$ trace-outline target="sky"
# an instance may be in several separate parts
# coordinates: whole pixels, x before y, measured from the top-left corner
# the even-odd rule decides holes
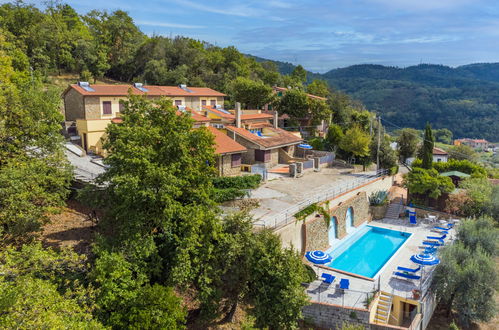
[[[495,0],[324,0],[320,1],[298,0],[266,0],[262,1],[212,0],[199,1],[185,0],[64,0],[82,14],[94,9],[109,10],[126,10],[143,32],[149,35],[162,35],[169,36],[182,35],[209,42],[222,47],[234,45],[242,52],[270,59],[300,64],[310,71],[325,72],[331,69],[356,64],[370,63],[403,67],[423,63],[443,64],[453,66],[479,62],[499,62],[499,1]]]

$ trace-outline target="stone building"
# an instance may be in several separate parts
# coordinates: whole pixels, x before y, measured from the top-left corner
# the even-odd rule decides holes
[[[63,94],[66,127],[72,127],[79,139],[83,149],[97,154],[103,154],[102,139],[108,124],[114,119],[119,117],[123,104],[119,101],[127,100],[129,93],[136,95],[144,95],[152,99],[157,99],[163,97],[170,98],[173,105],[178,107],[179,111],[189,111],[196,122],[195,126],[206,126],[210,120],[198,113],[204,105],[209,105],[215,107],[223,104],[225,95],[209,88],[201,87],[189,87],[185,85],[175,86],[144,86],[138,83],[131,85],[105,85],[101,84],[91,85],[85,82],[69,85]]]
[[[236,176],[241,174],[241,167],[242,155],[247,152],[246,148],[235,141],[219,130],[211,126],[207,128],[215,137],[215,152],[217,156],[216,167],[220,176]]]

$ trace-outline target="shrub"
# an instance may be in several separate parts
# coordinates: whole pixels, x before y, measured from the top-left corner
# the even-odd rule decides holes
[[[214,197],[215,202],[220,203],[221,203],[239,198],[245,197],[247,194],[247,192],[243,190],[235,188],[227,188],[225,189],[215,189],[214,193]]]
[[[369,202],[371,206],[378,206],[386,204],[388,201],[388,191],[384,190],[382,191],[377,191],[372,193],[369,197]]]
[[[397,174],[399,170],[399,166],[397,165],[396,165],[392,167],[391,166],[389,174],[392,176]]]
[[[215,188],[220,189],[232,188],[241,189],[253,189],[258,187],[260,183],[262,178],[258,173],[254,175],[248,175],[232,177],[217,177],[213,179],[213,184]]]
[[[488,174],[487,175],[487,170],[483,167],[479,165],[468,160],[461,160],[449,159],[449,162],[434,162],[432,167],[440,173],[452,171],[459,171],[468,174],[472,175],[474,177],[481,177],[486,178]],[[422,167],[422,163],[420,159],[417,159],[412,162],[411,166],[414,168],[418,167]]]

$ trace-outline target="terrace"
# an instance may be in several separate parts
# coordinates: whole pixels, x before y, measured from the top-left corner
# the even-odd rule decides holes
[[[421,280],[408,280],[392,276],[399,266],[415,269],[418,265],[409,260],[411,256],[422,252],[422,242],[429,236],[438,236],[433,228],[436,224],[422,223],[418,218],[418,225],[411,226],[407,219],[385,219],[378,221],[371,221],[369,225],[412,234],[375,276],[374,280],[357,276],[348,275],[341,271],[336,271],[331,268],[312,265],[318,279],[308,285],[306,292],[312,302],[364,310],[369,309],[369,305],[375,292],[381,291],[393,296],[397,296],[398,300],[416,305],[425,297],[430,285],[433,271],[435,267],[427,266],[416,274],[421,275]],[[324,272],[335,276],[335,281],[329,285],[323,283],[320,277]],[[350,283],[349,290],[340,290],[338,286],[340,279],[348,279]],[[412,315],[399,324],[408,328],[415,315]],[[455,238],[455,229],[451,229],[446,240],[446,245]],[[413,297],[413,290],[420,290],[420,297]]]

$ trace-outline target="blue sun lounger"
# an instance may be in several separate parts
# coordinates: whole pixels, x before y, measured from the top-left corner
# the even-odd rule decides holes
[[[330,284],[334,282],[335,278],[336,277],[332,275],[327,273],[323,273],[321,276],[322,279],[323,277],[323,283],[325,283]]]
[[[398,266],[397,269],[398,270],[405,272],[414,273],[418,272],[421,268],[421,266],[418,267],[414,269],[402,267],[400,266]]]
[[[444,242],[442,241],[439,242],[435,241],[425,241],[421,244],[425,245],[429,245],[427,246],[434,247],[443,246],[444,244]]]
[[[432,254],[436,252],[437,251],[436,247],[424,247],[424,252],[422,253],[427,254]]]
[[[427,236],[427,239],[430,239],[443,241],[447,236],[447,234],[444,234],[439,237],[433,236]]]
[[[349,289],[349,280],[347,279],[341,279],[339,285],[340,289],[344,290],[345,289]]]
[[[397,276],[402,277],[408,279],[418,280],[422,277],[417,275],[412,274],[408,274],[400,272],[395,272],[394,275]]]

